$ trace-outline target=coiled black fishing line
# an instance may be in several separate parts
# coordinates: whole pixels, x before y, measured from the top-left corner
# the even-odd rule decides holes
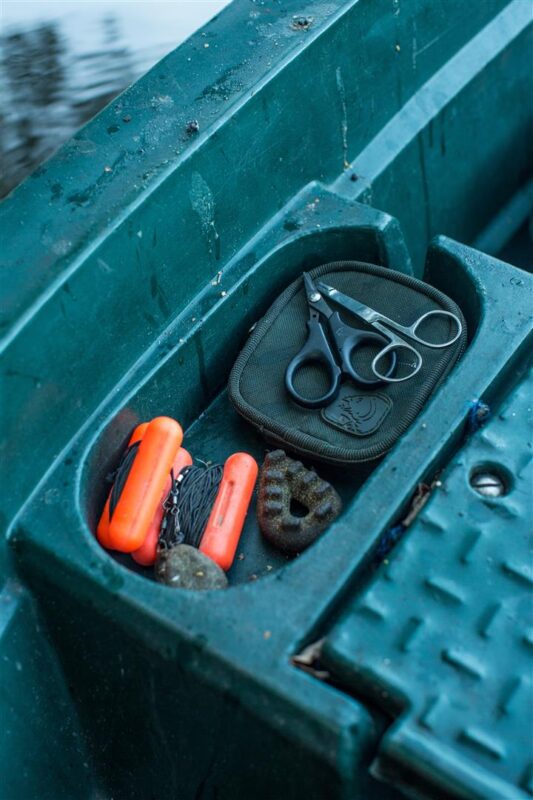
[[[109,508],[109,519],[111,519],[115,510],[132,467],[140,444],[140,440],[130,445],[123,454],[121,461],[118,467],[114,472],[107,476],[107,480],[113,484],[110,495]]]
[[[201,467],[192,465],[184,468],[177,477],[171,472],[172,483],[170,491],[164,503],[165,514],[162,520],[158,544],[158,550],[166,550],[178,544],[188,544],[198,549],[219,489],[223,474],[223,465],[214,465],[210,467]]]
[[[165,512],[161,523],[158,549],[167,549],[182,543],[198,548],[209,518],[222,479],[223,465],[214,465],[210,467],[188,466],[181,470],[177,477],[171,470],[172,485],[163,506]],[[113,483],[110,496],[109,514],[111,519],[118,503],[140,446],[140,440],[126,448],[118,468],[106,478]]]

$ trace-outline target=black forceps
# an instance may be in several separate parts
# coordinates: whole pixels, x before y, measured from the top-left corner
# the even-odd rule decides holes
[[[369,331],[351,327],[343,323],[339,315],[325,300],[312,279],[307,273],[303,273],[304,284],[309,312],[309,318],[307,322],[308,336],[305,344],[288,365],[285,374],[285,386],[291,397],[299,404],[307,408],[313,409],[325,407],[338,396],[343,377],[347,376],[357,383],[365,385],[373,385],[381,383],[388,378],[376,377],[365,378],[352,365],[352,358],[355,351],[364,345],[377,346],[382,350],[388,342],[382,335]],[[323,365],[328,372],[330,383],[328,391],[319,398],[306,398],[297,391],[294,385],[294,376],[300,368],[314,363]],[[396,354],[392,352],[389,361],[390,366],[385,376],[392,375],[396,365]],[[334,346],[330,345],[322,319],[327,326]]]

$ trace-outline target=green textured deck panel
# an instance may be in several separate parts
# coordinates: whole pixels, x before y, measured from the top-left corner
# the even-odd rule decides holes
[[[366,696],[397,720],[383,738],[374,768],[376,773],[387,776],[394,784],[427,785],[427,797],[458,796],[475,800],[518,800],[533,795],[532,715],[533,711],[533,513],[531,495],[533,480],[533,374],[499,408],[493,420],[472,438],[441,476],[441,484],[403,539],[370,580],[367,587],[348,601],[346,610],[327,638],[324,652],[327,668],[360,696]],[[469,475],[482,467],[504,475],[509,492],[498,498],[481,497],[469,486]]]

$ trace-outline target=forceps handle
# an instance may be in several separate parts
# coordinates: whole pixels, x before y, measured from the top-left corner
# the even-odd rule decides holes
[[[443,310],[433,310],[423,314],[410,326],[404,326],[381,315],[380,316],[380,321],[384,322],[386,325],[407,336],[414,341],[427,347],[437,349],[449,346],[455,342],[460,336],[462,332],[462,325],[461,321],[456,315],[451,312]],[[422,323],[430,317],[437,317],[449,319],[453,321],[457,329],[454,335],[445,341],[436,343],[427,340],[421,337],[417,334],[417,330]]]
[[[381,331],[389,342],[375,357],[372,362],[371,367],[372,371],[377,378],[388,383],[403,382],[415,376],[422,367],[423,361],[421,354],[412,346],[396,335],[382,323],[376,320],[372,323],[373,327]],[[389,360],[394,359],[395,366],[406,366],[411,368],[405,375],[398,377],[391,377],[390,370],[383,374],[378,367],[380,360],[385,358],[385,363]],[[414,362],[405,363],[402,359],[402,351],[407,352],[410,357],[414,357]],[[403,327],[399,325],[397,327]]]

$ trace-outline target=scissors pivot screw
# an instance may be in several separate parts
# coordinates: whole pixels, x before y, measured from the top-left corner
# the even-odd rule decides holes
[[[309,300],[312,302],[318,302],[321,298],[321,294],[317,292],[313,292],[309,297]]]

